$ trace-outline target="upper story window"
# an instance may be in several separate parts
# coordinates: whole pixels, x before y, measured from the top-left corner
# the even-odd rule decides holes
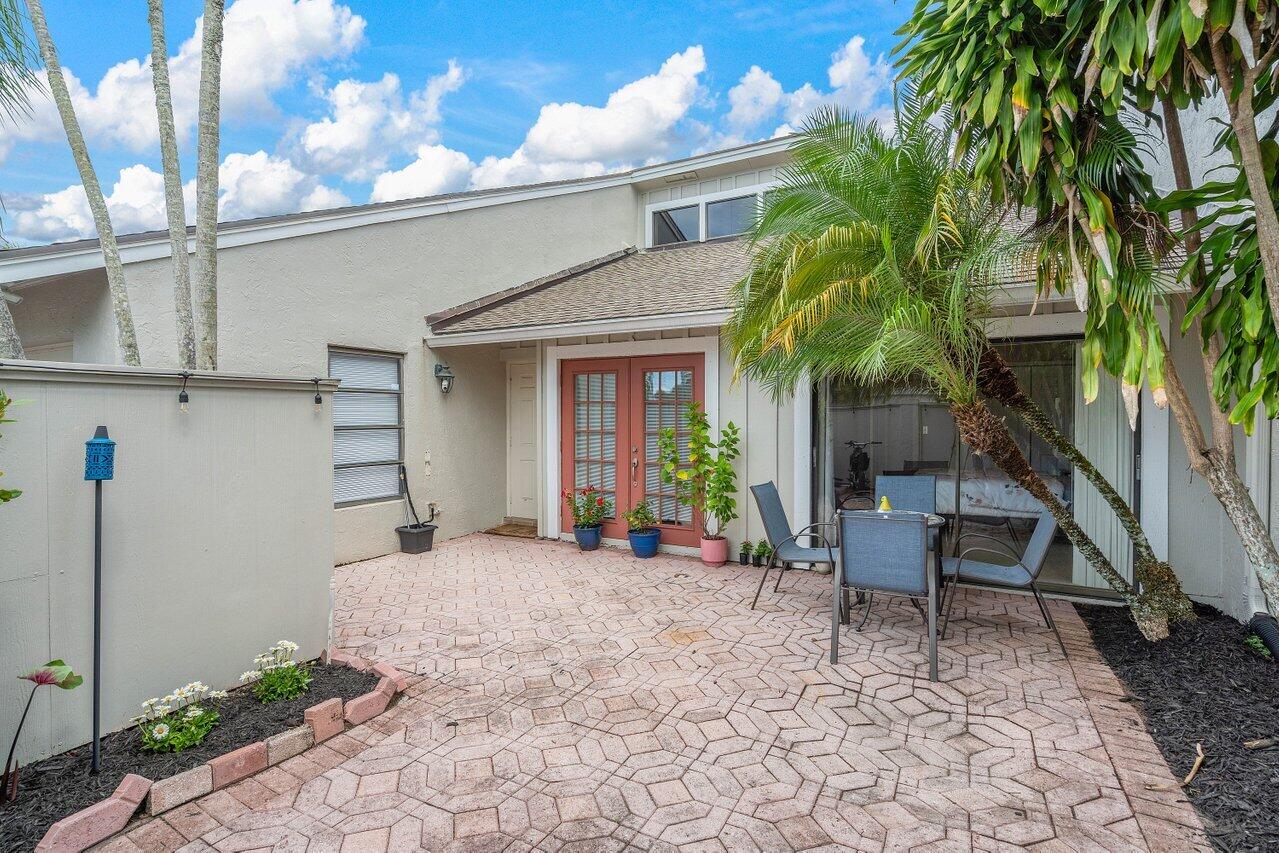
[[[751,227],[758,208],[758,196],[754,193],[723,198],[718,198],[651,209],[650,233],[650,246],[661,246],[719,238],[743,233]]]
[[[700,213],[698,204],[682,207],[653,211],[652,231],[653,245],[665,245],[700,240]]]
[[[402,374],[401,357],[386,354],[334,349],[329,353],[329,375],[342,381],[332,398],[333,425],[334,501],[338,506],[399,497],[401,493],[399,466],[403,459]]]

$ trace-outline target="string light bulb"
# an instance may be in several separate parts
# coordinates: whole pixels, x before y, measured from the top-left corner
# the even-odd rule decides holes
[[[182,385],[178,396],[179,412],[184,415],[189,413],[189,395],[186,389],[187,383],[191,373],[184,371],[181,373],[182,381]]]

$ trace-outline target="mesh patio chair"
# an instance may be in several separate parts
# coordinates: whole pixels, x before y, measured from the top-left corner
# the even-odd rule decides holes
[[[774,592],[779,591],[782,575],[794,563],[816,563],[829,564],[833,571],[836,564],[833,547],[828,538],[815,529],[832,527],[831,522],[818,522],[808,525],[797,533],[793,533],[775,484],[771,481],[750,487],[763,522],[765,533],[772,551],[751,605],[751,610],[755,608],[769,572],[780,561],[782,565],[775,584]],[[799,545],[799,539],[808,539],[814,542],[812,546]]]
[[[844,621],[841,612],[849,588],[909,598],[918,610],[920,598],[926,600],[925,618],[929,640],[930,680],[938,679],[937,628],[939,605],[937,572],[929,560],[927,516],[911,512],[881,514],[841,511],[839,515],[840,560],[841,570],[835,572],[831,638],[831,663],[838,663],[839,627]],[[868,598],[863,625],[873,603],[872,594]]]
[[[875,477],[875,506],[879,505],[881,498],[886,496],[893,509],[932,514],[937,513],[936,487],[938,478],[934,475],[895,475],[881,474]],[[929,533],[930,548],[937,550],[939,530],[933,528]]]
[[[1010,546],[998,539],[981,534],[971,533],[963,534],[955,543],[960,556],[944,558],[942,562],[944,576],[950,579],[951,593],[946,607],[942,633],[944,637],[956,596],[958,582],[976,583],[1012,589],[1027,589],[1032,592],[1047,625],[1055,634],[1064,654],[1066,649],[1056,625],[1037,586],[1037,579],[1044,566],[1049,548],[1057,530],[1056,518],[1045,508],[1041,513],[1024,553],[1019,556]],[[970,558],[974,554],[1009,558],[1015,562],[1010,565],[987,562]],[[960,544],[969,539],[980,539],[986,544],[961,549]]]

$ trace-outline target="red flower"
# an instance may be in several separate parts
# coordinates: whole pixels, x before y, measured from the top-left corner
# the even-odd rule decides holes
[[[603,497],[599,497],[596,501],[596,506],[603,507],[605,503],[605,499]]]

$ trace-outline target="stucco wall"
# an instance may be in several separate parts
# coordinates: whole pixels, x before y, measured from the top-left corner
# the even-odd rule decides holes
[[[57,372],[0,366],[0,387],[16,400],[0,438],[0,467],[6,487],[22,489],[22,496],[0,507],[0,742],[8,743],[29,690],[15,675],[57,657],[88,678],[92,662],[93,485],[84,481],[84,441],[103,423],[118,443],[115,479],[104,484],[102,730],[115,730],[136,713],[140,702],[198,678],[215,687],[232,687],[257,653],[282,637],[299,643],[303,657],[317,656],[327,642],[333,545],[331,502],[331,430],[327,415],[313,412],[311,383],[262,382],[229,377],[192,379],[190,414],[179,414],[175,379],[118,367],[109,375],[85,369]],[[24,762],[89,740],[91,695],[88,681],[72,693],[43,688],[37,696],[18,754]]]
[[[439,539],[470,532],[500,522],[504,507],[504,380],[496,353],[482,349],[433,354],[424,350],[425,315],[617,250],[634,242],[638,206],[636,193],[625,185],[219,250],[219,367],[228,370],[326,376],[330,344],[404,353],[405,460],[411,489],[420,510],[430,501],[440,502]],[[175,366],[176,354],[170,263],[163,259],[128,265],[126,271],[144,365]],[[399,501],[336,510],[336,560],[342,562],[388,553],[398,546],[393,530],[404,518]],[[48,325],[68,322],[67,304],[34,304],[15,318],[24,341],[49,334]],[[454,393],[443,400],[431,372],[438,359],[451,362],[458,379]],[[77,354],[82,334],[89,340],[94,324],[81,322],[76,333]]]

